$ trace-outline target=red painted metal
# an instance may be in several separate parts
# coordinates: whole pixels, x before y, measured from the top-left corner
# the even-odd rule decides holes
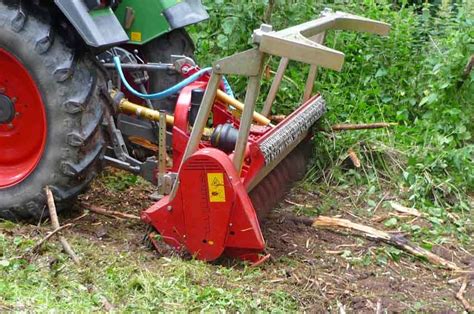
[[[297,178],[297,172],[305,167],[299,165],[303,155],[298,149],[288,155],[290,160],[285,160],[269,174],[261,186],[249,195],[248,191],[251,183],[263,170],[266,165],[264,156],[259,145],[268,137],[273,136],[295,116],[301,113],[304,109],[313,104],[318,95],[309,100],[276,127],[252,126],[245,155],[242,174],[238,174],[233,164],[233,154],[228,154],[211,147],[210,141],[202,140],[198,151],[194,154],[179,169],[190,135],[191,129],[188,118],[191,106],[191,95],[193,90],[206,88],[208,78],[205,77],[183,89],[179,96],[174,114],[175,120],[172,139],[173,155],[173,166],[169,171],[178,173],[179,186],[174,198],[168,196],[142,213],[142,219],[157,230],[165,242],[180,251],[186,251],[197,258],[208,261],[215,260],[224,254],[258,264],[269,258],[262,253],[265,245],[257,216],[262,217],[276,201],[273,196],[284,194],[292,178]],[[214,127],[223,123],[230,123],[238,129],[240,121],[228,109],[226,105],[216,100],[212,109],[212,119]],[[213,183],[215,176],[223,178]]]
[[[211,148],[203,148],[196,153],[185,162],[179,174],[180,186],[174,199],[166,197],[147,210],[142,215],[142,219],[156,228],[165,242],[179,250],[184,248],[198,259],[213,261],[220,257],[225,251],[229,254],[254,261],[259,261],[258,255],[264,248],[264,241],[252,203],[231,161],[224,152]],[[214,200],[212,187],[221,188],[220,194]],[[220,175],[223,180],[211,181]]]
[[[47,123],[46,114],[42,98],[39,90],[33,78],[25,66],[12,53],[0,48],[0,91],[11,99],[15,104],[16,117],[10,124],[0,124],[0,189],[4,189],[17,185],[28,177],[36,168],[42,156],[46,144],[47,132]]]

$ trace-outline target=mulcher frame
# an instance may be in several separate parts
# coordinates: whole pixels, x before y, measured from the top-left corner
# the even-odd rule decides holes
[[[309,99],[313,90],[315,73],[318,66],[338,71],[342,70],[345,56],[342,52],[329,48],[321,44],[323,38],[328,30],[348,30],[371,33],[381,35],[388,35],[390,28],[389,24],[342,12],[332,12],[326,9],[319,19],[276,32],[268,25],[262,25],[260,29],[255,31],[253,35],[253,41],[258,47],[220,60],[214,63],[212,73],[182,162],[186,161],[197,149],[210,114],[223,75],[239,75],[248,77],[248,81],[245,99],[245,106],[241,117],[239,135],[234,154],[233,162],[238,174],[241,171],[245,152],[261,85],[261,77],[263,70],[265,58],[269,55],[282,57],[284,66],[280,66],[272,87],[273,92],[268,95],[262,114],[269,115],[277,91],[287,67],[287,59],[309,64],[311,67],[305,91],[305,102]],[[179,181],[176,181],[173,191],[179,186]]]
[[[157,230],[164,241],[177,249],[183,249],[200,259],[212,261],[224,254],[255,262],[263,261],[264,241],[254,207],[248,193],[270,174],[310,133],[307,123],[301,123],[310,111],[314,115],[311,123],[321,117],[325,110],[325,100],[319,95],[312,96],[318,66],[340,71],[344,62],[344,54],[322,45],[326,32],[331,29],[362,31],[386,36],[391,28],[388,24],[341,12],[324,11],[319,19],[276,32],[268,25],[264,25],[253,33],[254,48],[220,60],[214,63],[198,113],[187,142],[185,151],[173,167],[176,171],[170,193],[142,214],[142,219]],[[261,86],[261,78],[266,58],[271,55],[283,58],[261,114],[268,116],[290,59],[311,65],[308,77],[302,106],[276,126],[268,125],[261,135],[250,137],[256,115],[255,109]],[[248,80],[244,104],[238,121],[233,120],[238,127],[238,135],[234,151],[230,154],[203,145],[202,140],[210,115],[217,101],[222,103],[221,83],[224,75],[246,76]],[[272,158],[268,158],[262,150],[264,141],[295,130],[294,124],[303,124],[305,128],[280,141],[269,141],[281,144],[273,153]]]

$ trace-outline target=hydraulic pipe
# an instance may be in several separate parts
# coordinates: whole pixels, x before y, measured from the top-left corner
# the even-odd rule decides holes
[[[124,113],[131,115],[135,115],[138,117],[148,120],[158,122],[160,121],[160,112],[140,105],[135,104],[124,98],[119,102],[119,110]],[[166,115],[166,123],[169,127],[174,125],[174,117],[170,115]]]
[[[241,112],[245,111],[244,110],[245,105],[236,99],[231,97],[222,91],[218,90],[216,95],[219,100],[225,103],[234,107]],[[265,125],[265,126],[270,125],[271,122],[272,121],[261,114],[257,112],[253,112],[253,120],[257,122],[258,124]]]

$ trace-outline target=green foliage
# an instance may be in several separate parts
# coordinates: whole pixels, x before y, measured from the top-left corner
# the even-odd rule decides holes
[[[439,237],[448,230],[467,240],[464,227],[473,221],[469,196],[474,190],[474,147],[472,136],[474,129],[474,73],[465,80],[461,80],[463,69],[468,59],[474,52],[474,4],[469,1],[433,1],[431,6],[425,2],[379,0],[349,1],[277,1],[270,23],[278,30],[317,17],[324,6],[387,22],[393,26],[390,36],[385,38],[367,34],[344,32],[332,32],[327,35],[326,46],[345,52],[346,62],[342,73],[321,69],[315,89],[323,94],[330,107],[323,125],[338,123],[397,122],[399,126],[389,130],[351,132],[336,134],[319,134],[316,138],[316,155],[315,166],[307,178],[308,182],[347,186],[367,184],[372,194],[380,194],[384,185],[398,190],[415,206],[430,215],[434,228],[432,237]],[[250,35],[263,21],[267,1],[241,1],[222,0],[205,2],[210,11],[210,22],[195,27],[193,35],[197,41],[199,62],[205,64],[250,47]],[[300,103],[308,70],[306,66],[292,64],[287,73],[274,107],[274,112],[287,113]],[[345,170],[340,167],[351,146],[361,155],[363,171]],[[245,88],[245,79],[231,78],[238,96],[242,98]],[[458,212],[462,217],[453,224],[447,225],[447,212]],[[261,93],[266,95],[272,79],[265,78]],[[272,57],[267,63],[275,71],[279,60]]]
[[[103,176],[103,181],[108,188],[117,191],[123,191],[127,189],[132,186],[139,184],[141,179],[137,176],[132,174],[123,172],[113,173],[104,172]]]
[[[153,254],[145,252],[139,257],[127,252],[109,255],[104,259],[104,250],[98,250],[97,243],[84,242],[82,238],[69,238],[75,249],[81,253],[82,262],[80,266],[72,264],[67,255],[61,254],[57,243],[45,248],[51,252],[35,257],[33,264],[17,255],[33,247],[34,242],[24,238],[14,238],[0,234],[0,305],[8,304],[16,312],[48,312],[55,311],[76,313],[104,311],[104,299],[113,304],[117,312],[227,312],[242,312],[269,311],[285,312],[297,310],[296,302],[287,292],[276,290],[268,294],[255,288],[252,284],[262,276],[258,268],[244,268],[238,271],[224,267],[217,267],[201,261],[184,261],[179,258],[171,259],[159,259]]]

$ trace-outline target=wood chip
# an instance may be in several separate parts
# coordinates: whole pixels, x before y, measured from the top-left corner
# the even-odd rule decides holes
[[[361,163],[360,160],[355,152],[351,147],[348,152],[349,157],[351,160],[354,166],[354,167],[359,168],[361,167]]]
[[[402,213],[418,217],[420,217],[423,215],[418,210],[414,208],[410,208],[406,207],[394,202],[390,202],[391,207],[395,210],[401,213]]]

